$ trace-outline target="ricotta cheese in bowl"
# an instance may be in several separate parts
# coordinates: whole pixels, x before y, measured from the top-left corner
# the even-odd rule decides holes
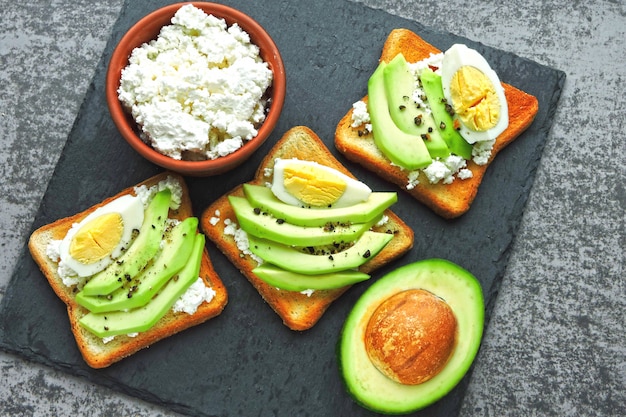
[[[113,119],[121,134],[133,148],[150,161],[167,169],[187,175],[214,175],[222,173],[242,163],[266,140],[277,122],[284,102],[285,90],[285,74],[281,56],[269,34],[252,18],[237,10],[221,4],[200,2],[171,4],[153,12],[136,23],[122,38],[111,56],[106,81],[107,102]]]

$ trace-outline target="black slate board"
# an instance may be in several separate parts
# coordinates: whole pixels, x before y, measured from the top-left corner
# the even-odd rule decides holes
[[[498,156],[486,175],[471,211],[459,219],[448,222],[438,217],[401,191],[394,209],[416,232],[415,246],[405,257],[376,274],[374,280],[389,270],[409,262],[432,257],[446,258],[463,266],[480,278],[487,303],[487,318],[491,312],[548,133],[565,78],[564,73],[492,48],[354,3],[329,1],[267,1],[259,2],[225,1],[254,17],[267,28],[282,51],[288,76],[287,95],[283,114],[272,137],[242,169],[215,178],[188,178],[195,210],[198,214],[213,201],[236,185],[250,179],[262,157],[288,128],[305,124],[317,132],[336,156],[333,141],[334,127],[353,102],[365,95],[367,78],[375,68],[383,42],[394,27],[409,28],[443,51],[454,42],[463,42],[482,51],[503,80],[538,97],[540,112],[531,128]],[[208,248],[215,266],[229,290],[229,303],[220,317],[161,342],[105,370],[92,370],[84,364],[71,334],[64,305],[56,297],[24,248],[2,304],[0,319],[0,346],[5,350],[182,413],[206,416],[326,416],[333,415],[368,416],[373,414],[357,406],[346,393],[339,376],[335,355],[339,331],[350,308],[368,284],[356,285],[334,304],[314,328],[302,333],[289,331],[247,282],[209,242]],[[117,132],[106,109],[103,84],[108,57],[117,41],[136,20],[167,2],[163,0],[125,3],[33,224],[32,229],[84,209],[119,191],[160,171],[132,152]],[[470,375],[451,393],[432,407],[415,414],[421,416],[457,416]],[[376,190],[396,189],[339,156],[352,172]]]

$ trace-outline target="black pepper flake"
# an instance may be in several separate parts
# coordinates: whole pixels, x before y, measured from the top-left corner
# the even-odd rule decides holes
[[[446,128],[446,124],[442,121],[439,126],[441,130],[445,130]]]
[[[280,219],[280,218],[276,220],[276,223],[280,225],[285,223],[285,220],[284,219]]]
[[[104,330],[107,331],[109,330],[109,327],[108,326],[104,326]]]
[[[446,104],[445,107],[445,111],[451,116],[453,116],[455,112],[454,111],[453,107],[449,104]]]
[[[126,281],[130,282],[131,280],[131,276],[129,274],[125,274]]]
[[[133,295],[130,291],[127,295],[127,298],[130,298],[128,299],[132,298],[132,294]]]
[[[369,258],[371,255],[371,253],[369,249],[365,251],[363,255],[363,258]]]
[[[334,257],[331,255],[329,255],[328,258],[331,262],[332,261],[334,260]]]
[[[431,133],[433,132],[433,128],[432,127],[428,127],[428,132]]]
[[[152,229],[156,229],[155,225],[153,224],[151,225]]]
[[[422,116],[421,114],[417,116],[414,119],[414,121],[415,125],[420,126],[422,123]]]
[[[257,207],[256,206],[253,210],[254,214],[259,215],[261,213],[261,209]]]
[[[106,296],[107,300],[112,300],[112,294],[109,294]]]
[[[404,105],[400,105],[399,108],[399,110],[404,111],[406,108],[406,106]]]

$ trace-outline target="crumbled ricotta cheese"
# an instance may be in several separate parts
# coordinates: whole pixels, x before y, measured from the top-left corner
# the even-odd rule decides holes
[[[169,175],[168,177],[157,184],[150,187],[145,186],[147,185],[135,186],[133,190],[136,196],[140,198],[145,209],[156,193],[165,189],[169,189],[171,193],[170,208],[174,210],[178,209],[181,205],[183,189],[179,181]]]
[[[492,150],[495,140],[489,141],[480,141],[475,143],[472,150],[473,161],[478,165],[483,165],[487,164],[491,156]]]
[[[129,59],[129,64],[122,72],[118,96],[123,105],[128,109],[142,130],[142,139],[153,146],[158,152],[176,159],[213,159],[229,154],[257,135],[257,128],[265,119],[267,100],[263,97],[273,78],[272,71],[260,56],[258,46],[251,43],[249,35],[236,24],[228,27],[224,20],[207,14],[192,5],[185,5],[178,10],[170,24],[162,28],[158,38],[135,49]]]
[[[219,223],[221,214],[219,210],[217,210],[214,212],[214,216],[213,216],[209,219],[209,223],[213,226],[217,225]]]
[[[199,306],[204,302],[210,302],[214,297],[216,293],[213,289],[205,285],[203,279],[199,277],[174,304],[172,308],[174,312],[184,312],[188,314],[194,314]]]
[[[313,289],[309,289],[299,292],[302,294],[308,296],[306,297],[311,297],[315,292],[315,290]]]
[[[361,100],[354,103],[353,104],[352,120],[351,127],[355,128],[360,126],[364,126],[367,131],[370,132],[372,131],[370,120],[370,116],[367,108],[367,104]]]
[[[244,230],[240,228],[236,222],[234,222],[230,219],[225,219],[224,222],[225,226],[224,230],[224,234],[228,235],[233,237],[238,249],[242,255],[248,255],[260,265],[263,263],[262,259],[250,251],[249,246],[249,242],[247,234]]]

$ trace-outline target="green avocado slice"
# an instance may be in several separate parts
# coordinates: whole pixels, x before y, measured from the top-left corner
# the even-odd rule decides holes
[[[157,253],[168,215],[171,193],[168,188],[159,192],[154,196],[145,212],[144,220],[137,237],[125,253],[105,269],[91,278],[83,288],[84,295],[106,295],[121,287],[126,278],[136,276]]]
[[[425,68],[420,75],[421,82],[431,108],[433,117],[441,135],[446,142],[451,152],[467,160],[471,160],[472,156],[472,145],[468,143],[454,127],[454,122],[451,116],[446,109],[446,102],[443,91],[441,76],[433,72],[430,68]]]
[[[248,235],[250,251],[265,261],[287,270],[307,275],[313,275],[329,273],[358,267],[379,253],[394,236],[391,234],[366,231],[361,236],[354,244],[347,249],[333,254],[311,254],[297,248]]]
[[[279,201],[268,187],[258,185],[244,184],[243,189],[246,197],[252,206],[257,207],[272,214],[276,218],[280,218],[291,224],[310,227],[317,226],[323,226],[329,223],[367,223],[379,217],[389,207],[397,201],[397,192],[372,192],[368,200],[348,207],[317,209],[293,206]]]
[[[400,129],[394,122],[391,117],[384,84],[384,70],[387,64],[382,61],[368,81],[368,105],[374,141],[383,154],[395,164],[410,170],[425,168],[433,161],[424,142],[420,136],[408,134]]]
[[[182,294],[198,279],[201,262],[205,244],[205,235],[196,233],[192,250],[188,261],[178,275],[178,280],[170,279],[159,293],[148,303],[144,306],[127,311],[119,311],[100,313],[88,313],[79,320],[80,325],[99,337],[105,337],[147,331],[162,317],[166,314]]]
[[[484,300],[480,284],[472,274],[458,265],[443,259],[431,259],[412,263],[399,268],[382,277],[363,293],[349,314],[343,327],[338,345],[338,360],[341,374],[348,391],[358,404],[366,408],[380,413],[393,414],[407,414],[421,409],[436,402],[448,393],[458,384],[469,369],[478,351],[482,336],[484,321]],[[452,310],[457,320],[457,332],[456,345],[448,362],[441,372],[429,380],[417,385],[404,385],[391,380],[378,370],[370,361],[364,344],[365,330],[370,318],[378,305],[391,296],[408,289],[425,289],[446,301]]]
[[[432,158],[444,158],[450,155],[450,150],[435,125],[435,120],[425,106],[418,106],[412,97],[415,89],[416,81],[404,56],[400,53],[389,62],[384,70],[384,84],[391,118],[398,127],[404,132],[424,138],[424,142],[429,153]]]
[[[148,264],[146,268],[128,282],[124,282],[123,286],[106,296],[88,296],[81,291],[76,296],[76,302],[90,311],[96,313],[119,310],[126,310],[142,306],[148,303],[167,281],[181,270],[187,262],[193,246],[198,223],[198,218],[190,217],[175,225],[167,236],[162,250],[152,262]]]
[[[288,245],[297,246],[320,246],[354,241],[365,231],[369,229],[378,219],[373,219],[366,223],[350,224],[345,225],[337,222],[329,223],[323,226],[300,226],[289,223],[280,218],[276,218],[253,207],[246,199],[241,197],[229,196],[229,201],[235,212],[240,227],[249,234]]]
[[[312,275],[301,274],[283,269],[271,264],[265,263],[253,269],[252,272],[268,284],[281,289],[289,291],[326,290],[340,288],[370,279],[370,275],[356,270],[344,270],[326,274]]]

